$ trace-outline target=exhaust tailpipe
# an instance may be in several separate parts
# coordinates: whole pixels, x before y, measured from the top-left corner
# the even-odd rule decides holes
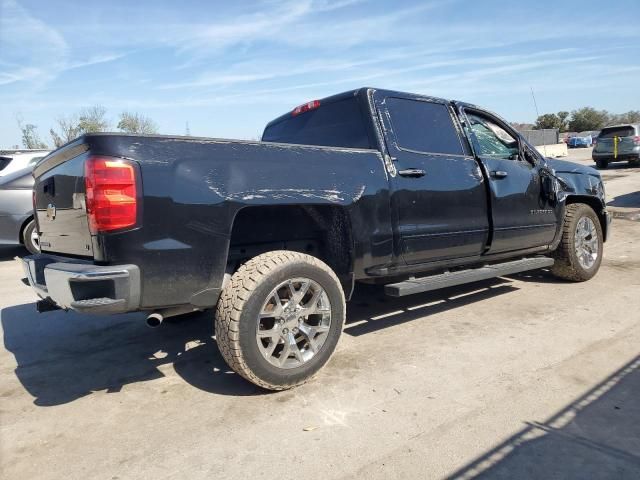
[[[159,327],[162,323],[164,319],[163,315],[161,313],[155,312],[149,315],[146,319],[146,325],[151,328],[155,328]]]
[[[192,306],[184,305],[186,306],[171,307],[155,311],[149,315],[146,319],[146,323],[148,327],[152,328],[156,328],[160,326],[165,318],[173,317],[201,310]]]

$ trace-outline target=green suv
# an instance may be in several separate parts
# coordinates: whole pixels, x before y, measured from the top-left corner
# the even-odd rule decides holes
[[[606,168],[610,162],[621,161],[628,161],[631,163],[640,163],[640,124],[626,124],[607,127],[603,129],[597,139],[597,143],[592,153],[592,157],[598,168]]]

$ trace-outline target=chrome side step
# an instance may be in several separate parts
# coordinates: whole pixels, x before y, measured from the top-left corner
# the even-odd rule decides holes
[[[385,293],[390,296],[399,297],[464,284],[541,268],[549,267],[554,264],[554,259],[547,257],[533,257],[476,268],[451,272],[414,279],[407,280],[402,282],[385,285]]]

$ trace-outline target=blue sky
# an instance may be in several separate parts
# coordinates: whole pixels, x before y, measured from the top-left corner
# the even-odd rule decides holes
[[[592,1],[502,1],[480,0],[394,1],[364,0],[161,1],[89,0],[76,1],[0,0],[0,148],[20,143],[16,114],[37,125],[42,138],[50,142],[48,131],[58,117],[98,103],[106,107],[114,126],[120,110],[138,111],[156,120],[162,133],[183,134],[188,121],[192,135],[258,139],[266,121],[306,101],[361,86],[397,89],[469,101],[490,108],[512,121],[532,121],[536,117],[529,89],[534,88],[541,113],[591,106],[617,112],[640,109],[640,0]]]

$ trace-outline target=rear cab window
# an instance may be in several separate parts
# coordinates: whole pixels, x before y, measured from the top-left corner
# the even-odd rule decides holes
[[[261,141],[308,145],[365,149],[374,148],[368,134],[364,114],[356,97],[351,97],[344,99],[328,102],[321,101],[318,107],[298,114],[292,113],[275,120],[266,127]]]
[[[455,126],[448,106],[444,104],[435,102],[393,97],[386,97],[386,104],[389,114],[394,136],[399,149],[420,153],[451,155],[465,155],[462,143]]]

